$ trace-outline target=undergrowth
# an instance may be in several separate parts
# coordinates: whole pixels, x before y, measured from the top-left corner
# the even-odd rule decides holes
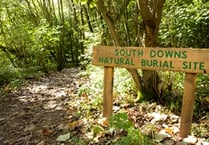
[[[182,102],[184,90],[184,81],[185,73],[165,71],[159,71],[158,73],[161,79],[161,83],[159,85],[159,89],[161,93],[155,101],[160,104],[167,107],[171,111],[175,113],[180,113],[181,109]],[[114,73],[114,80],[113,97],[114,95],[113,102],[123,104],[127,103],[134,103],[137,99],[138,92],[136,90],[132,78],[125,68],[115,68]],[[85,94],[91,101],[93,106],[102,105],[103,83],[103,67],[96,67],[89,64],[85,72],[89,77],[90,82],[87,84],[81,87],[79,91],[80,95]],[[197,119],[209,114],[209,76],[208,74],[201,74],[197,76],[196,82],[197,84],[196,86],[195,101],[194,118]],[[147,101],[153,101],[152,99]]]
[[[113,142],[114,145],[152,145],[152,139],[146,135],[142,134],[139,130],[140,129],[135,128],[133,123],[129,120],[127,113],[123,112],[116,114],[110,118],[110,128],[113,128],[113,130],[121,130],[125,132],[125,135],[121,137],[116,138]]]

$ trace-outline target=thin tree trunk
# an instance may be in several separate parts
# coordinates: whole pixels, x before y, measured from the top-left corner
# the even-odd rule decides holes
[[[57,70],[60,71],[64,68],[65,62],[65,58],[63,53],[64,49],[63,51],[64,47],[64,15],[63,8],[63,4],[62,0],[58,0],[58,4],[59,16],[62,23],[62,29],[60,35],[60,45],[57,49],[57,53],[58,63]]]
[[[35,25],[38,26],[39,22],[39,20],[38,13],[35,13],[36,11],[34,13],[34,9],[31,5],[30,1],[29,0],[25,0],[27,4],[29,13],[30,13],[31,18]]]
[[[87,20],[88,27],[91,33],[92,32],[93,33],[94,32],[92,27],[90,19],[87,8],[86,6],[83,6],[84,11],[86,18],[86,22]]]

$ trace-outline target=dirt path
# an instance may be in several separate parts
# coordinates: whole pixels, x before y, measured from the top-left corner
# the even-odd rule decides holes
[[[72,68],[70,69],[66,69],[59,73],[53,73],[39,80],[35,81],[31,81],[23,88],[19,91],[11,93],[6,97],[0,99],[0,144],[3,145],[56,145],[56,139],[59,134],[63,134],[66,130],[65,123],[68,122],[70,114],[66,112],[69,106],[68,104],[73,98],[77,93],[79,85],[81,85],[85,78],[78,78],[79,68]]]

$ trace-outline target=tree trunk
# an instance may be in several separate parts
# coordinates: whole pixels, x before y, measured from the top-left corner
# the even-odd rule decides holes
[[[138,7],[143,20],[143,23],[145,31],[145,47],[156,47],[156,39],[158,34],[160,21],[161,21],[162,10],[165,0],[158,0],[160,1],[153,0],[148,3],[147,1],[143,0],[137,0]],[[143,75],[144,92],[150,96],[158,96],[159,94],[158,87],[159,81],[159,77],[156,71],[144,70],[142,71]]]
[[[146,70],[142,70],[143,75],[144,93],[151,97],[154,96],[158,96],[159,92],[158,91],[159,77],[157,73],[157,71]],[[156,35],[157,31],[155,31],[155,28],[157,27],[151,27],[145,24],[144,23],[145,27],[145,47],[155,47],[156,45]]]

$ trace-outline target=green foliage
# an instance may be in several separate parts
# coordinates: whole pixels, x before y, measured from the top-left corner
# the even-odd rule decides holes
[[[182,0],[167,0],[164,7],[163,13],[162,22],[160,26],[159,39],[159,45],[163,47],[183,47],[204,48],[208,48],[209,44],[208,42],[209,36],[208,32],[209,30],[209,17],[208,13],[209,3],[204,0],[180,1]],[[181,109],[181,104],[183,93],[183,87],[184,75],[180,73],[176,73],[170,72],[171,73],[164,72],[160,73],[162,82],[161,80],[162,93],[159,99],[161,103],[166,104],[171,110],[175,111]],[[208,75],[198,75],[197,80],[197,87],[195,97],[196,101],[194,114],[198,119],[198,116],[207,110],[204,104],[207,102],[204,98],[208,95],[208,84]]]
[[[120,68],[115,68],[114,73],[114,96],[116,96],[116,99],[120,100],[121,103],[132,103],[137,100],[138,95],[136,90],[135,85],[130,74],[128,73],[126,69]]]
[[[13,80],[20,77],[20,72],[19,74],[18,70],[13,69],[9,68],[1,68],[0,77],[1,78],[0,81],[1,82],[0,85],[4,85],[9,83],[16,80]]]
[[[209,37],[208,31],[209,21],[209,13],[208,9],[209,7],[209,3],[202,0],[194,0],[187,3],[181,3],[177,0],[173,1],[169,0],[166,3],[162,20],[160,31],[159,43],[161,46],[174,47],[192,47],[207,48],[209,45],[208,41]]]
[[[203,137],[203,138],[207,136],[209,127],[209,126],[207,122],[202,123],[204,122],[200,122],[199,124],[193,124],[192,129],[192,131],[195,136]],[[209,116],[205,117],[205,118],[209,119],[207,117]],[[208,138],[207,140],[209,140]]]
[[[117,33],[117,36],[120,41],[120,45],[123,46],[141,46],[143,45],[141,40],[143,34],[142,21],[141,17],[139,17],[139,13],[136,2],[134,1],[129,1],[125,0],[123,1],[119,0],[116,0],[112,1],[104,1],[104,3],[107,9],[108,15],[112,21],[115,28],[118,28],[114,31]],[[108,33],[107,25],[104,25],[103,28],[103,34],[102,38],[103,38],[101,43],[104,45],[115,45],[113,41],[112,36],[111,37],[109,31]]]
[[[209,75],[207,74],[199,74],[197,77],[197,89],[196,87],[197,92],[197,96],[206,96],[204,97],[209,96]]]
[[[96,6],[96,0],[73,0],[74,2],[79,4],[80,3],[82,5],[86,5],[86,3],[89,7],[90,5],[90,8],[95,8]]]
[[[114,141],[113,144],[118,145],[127,145],[125,144],[134,145],[150,145],[152,144],[151,139],[150,139],[145,135],[141,134],[139,130],[135,128],[133,124],[129,119],[127,113],[123,112],[122,113],[118,113],[114,115],[110,118],[110,128],[119,129],[119,130],[123,129],[126,133],[127,131],[127,135],[119,138]]]
[[[128,113],[123,112],[125,113],[119,113],[115,114],[112,118],[111,116],[110,123],[111,127],[113,127],[119,129],[125,129],[127,132],[129,128],[133,127],[133,125],[129,120],[127,114]]]
[[[161,82],[159,88],[161,93],[159,98],[156,100],[161,104],[162,104],[166,106],[172,111],[176,112],[180,112],[181,108],[183,95],[184,91],[184,79],[185,75],[184,73],[174,72],[159,72],[161,78]],[[197,74],[196,84],[195,101],[194,118],[201,118],[201,116],[207,115],[207,113],[209,109],[208,105],[209,103],[209,75],[207,74],[199,74],[198,76]]]
[[[82,18],[77,16],[80,12],[74,8],[81,8],[77,6],[80,4],[74,4],[70,1],[68,5],[64,2],[56,3],[50,1],[50,5],[44,5],[44,0],[38,1],[37,0],[24,2],[16,0],[12,1],[4,1],[4,0],[0,2],[0,14],[1,12],[0,21],[0,45],[1,50],[8,54],[6,55],[14,66],[18,68],[33,67],[42,67],[43,71],[47,72],[49,68],[59,66],[64,67],[65,61],[69,64],[78,65],[79,63],[78,57],[84,53],[84,48],[83,41],[84,35],[82,31],[85,27],[84,28],[79,26],[80,22],[85,22],[84,15]],[[70,11],[74,9],[74,12]],[[81,24],[85,26],[85,23]]]
[[[0,87],[2,86],[7,88],[6,92],[7,91],[12,90],[16,90],[21,88],[24,84],[25,83],[25,79],[36,79],[41,78],[39,77],[43,75],[41,68],[35,67],[25,68],[19,69],[21,68],[16,68],[12,65],[10,61],[5,55],[5,54],[0,51],[0,58],[3,58],[1,59],[0,60]]]
[[[184,89],[184,84],[183,86],[185,73],[173,72],[165,71],[163,72],[159,72],[159,75],[161,79],[161,82],[159,86],[160,92],[159,98],[157,99],[159,103],[164,105],[168,106],[168,108],[172,111],[180,111],[181,107],[183,93]]]
[[[94,113],[93,110],[102,110],[102,89],[103,83],[102,85],[103,79],[102,81],[103,77],[101,77],[102,71],[102,69],[100,68],[89,65],[86,70],[85,73],[80,73],[79,75],[85,76],[89,77],[89,81],[87,81],[85,85],[83,85],[79,88],[78,93],[79,97],[81,97],[85,98],[85,101],[81,103],[83,104],[81,105],[80,106],[80,110],[84,110],[82,111],[86,112],[86,117],[92,117],[91,114]],[[95,113],[94,115],[95,119],[97,117]]]
[[[209,104],[209,75],[207,74],[199,74],[197,77],[197,82],[196,80],[197,85],[196,86],[195,101],[195,105],[194,114],[195,118],[197,118],[197,119],[202,117],[203,116],[208,115],[209,107],[208,108]]]
[[[88,32],[85,33],[86,39],[85,37],[84,45],[86,48],[83,54],[80,55],[79,58],[78,57],[80,63],[79,63],[82,69],[87,69],[87,66],[91,63],[92,55],[92,50],[93,46],[99,44],[101,40],[100,41],[101,37],[101,32],[99,30],[95,30],[95,32],[94,33]]]
[[[44,18],[41,22],[40,26],[39,26],[35,28],[34,29],[32,33],[32,40],[33,44],[30,49],[32,54],[31,56],[37,58],[32,60],[33,64],[37,66],[41,66],[46,69],[53,65],[54,62],[56,58],[56,50],[55,48],[59,47],[59,43],[60,41],[59,36],[61,32],[60,31],[60,26],[58,25],[59,26],[50,27],[50,25]]]
[[[9,60],[5,55],[5,54],[0,51],[0,59],[1,57],[0,62],[0,86],[7,84],[13,81],[14,81],[15,78],[20,78],[21,76],[19,72],[18,73],[18,69],[16,69],[11,65]]]
[[[90,81],[85,84],[87,85],[84,85],[79,88],[79,92],[78,92],[80,96],[86,96],[92,104],[100,104],[102,103],[103,85],[103,68],[98,67],[90,65],[88,65],[86,69],[86,74],[80,74],[82,75],[86,75],[89,77]],[[130,75],[127,71],[126,69],[116,68],[115,67],[114,78],[114,94],[115,98],[113,99],[117,99],[121,101],[121,103],[132,102],[134,102],[136,98],[137,94],[134,84]]]
[[[118,93],[119,95],[123,95],[123,93],[126,94],[134,94],[135,92],[135,87],[132,79],[130,74],[128,73],[126,69],[119,68],[115,68],[115,73],[114,77],[115,81],[114,84],[116,85],[113,85],[117,88],[115,89],[119,91],[115,93]]]

